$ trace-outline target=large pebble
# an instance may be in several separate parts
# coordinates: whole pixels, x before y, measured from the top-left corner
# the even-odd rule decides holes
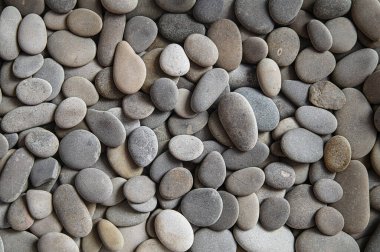
[[[313,13],[317,18],[322,19],[331,19],[345,15],[350,10],[351,4],[351,0],[317,0],[319,1],[315,1],[315,3],[313,7]]]
[[[368,225],[370,213],[368,175],[366,168],[360,161],[352,160],[344,172],[337,173],[335,179],[341,186],[343,190],[343,198],[330,206],[335,207],[343,216],[345,221],[343,231],[344,231],[350,234],[354,234],[362,232],[366,227]]]
[[[365,48],[354,52],[348,55],[339,61],[336,66],[332,75],[334,82],[341,87],[349,88],[350,87],[354,87],[360,85],[375,69],[378,63],[379,59],[378,55],[375,50],[369,48]]]
[[[0,159],[3,159],[7,154],[10,146],[8,141],[6,137],[2,134],[0,132]],[[2,168],[1,165],[0,167]]]
[[[185,118],[193,118],[197,115],[196,114],[191,108],[191,102],[192,92],[184,88],[181,88],[177,91],[179,92],[177,102],[175,107],[174,110],[178,116]]]
[[[39,239],[38,244],[38,251],[41,252],[45,252],[54,251],[61,252],[66,251],[79,252],[79,248],[78,247],[74,240],[68,236],[62,233],[55,232],[51,232],[44,235]]]
[[[159,59],[161,69],[167,74],[171,76],[177,77],[185,75],[190,69],[190,62],[181,46],[177,44],[170,44],[163,50],[160,56],[160,61]]]
[[[146,76],[146,68],[144,63],[142,59],[134,52],[132,47],[127,42],[123,41],[118,44],[116,48],[113,69],[113,76],[116,87],[122,92],[126,94],[132,94],[137,92],[141,88],[144,83]]]
[[[282,0],[270,0],[268,4],[268,8],[271,18],[278,24],[283,25],[287,25],[294,21],[294,20],[302,6],[303,2],[303,0],[295,0],[297,1],[291,0],[284,1]]]
[[[182,167],[182,162],[178,160],[171,155],[169,151],[166,151],[158,156],[153,162],[151,165],[150,170],[150,176],[153,181],[158,182],[159,182],[161,178],[165,175],[165,173],[174,168],[178,167]]]
[[[351,159],[351,148],[350,144],[346,138],[342,136],[336,135],[328,140],[324,148],[324,162],[327,169],[332,172],[340,172],[346,169],[346,168],[349,164]]]
[[[368,102],[363,94],[356,89],[348,88],[343,90],[347,100],[343,108],[336,112],[335,114],[338,121],[338,126],[336,131],[336,135],[340,135],[346,138],[350,144],[352,152],[352,159],[357,159],[363,157],[369,153],[374,145],[376,140],[376,130],[373,125],[373,112]]]
[[[217,21],[221,17],[224,5],[224,1],[212,0],[201,0],[196,2],[193,9],[193,15],[196,20],[203,23],[211,23]]]
[[[153,161],[157,154],[158,150],[158,143],[157,138],[154,132],[149,128],[145,126],[141,126],[133,131],[129,136],[128,141],[128,150],[134,162],[139,166],[144,167],[148,165]]]
[[[285,27],[281,27],[272,31],[267,37],[268,49],[268,56],[276,62],[280,66],[287,66],[293,63],[296,58],[298,53],[300,49],[300,41],[298,36],[296,32],[289,28]]]
[[[265,177],[264,172],[260,169],[256,167],[248,167],[250,168],[245,168],[234,172],[230,175],[228,177],[225,182],[225,186],[227,190],[231,193],[236,196],[247,196],[258,191],[264,183]]]
[[[274,23],[271,18],[268,11],[267,0],[237,0],[235,3],[235,14],[240,23],[247,29],[252,32],[258,34],[266,34],[272,31],[274,27]]]
[[[295,114],[298,123],[303,127],[317,134],[321,135],[325,135],[333,133],[336,129],[338,125],[337,121],[334,115],[330,112],[324,109],[311,106],[303,106],[298,108]]]
[[[343,190],[339,183],[331,179],[319,179],[313,186],[313,191],[316,198],[322,202],[329,204],[334,203],[340,200],[343,196]]]
[[[198,178],[201,183],[207,187],[216,188],[220,187],[223,184],[226,177],[226,168],[225,163],[221,154],[217,151],[212,151],[204,158],[200,166],[199,167],[198,174]]]
[[[6,0],[2,2],[6,3],[5,4],[13,6],[17,8],[20,12],[22,16],[25,16],[31,13],[36,13],[34,14],[40,15],[42,14],[45,8],[45,2],[42,0],[34,0],[25,2],[22,0]]]
[[[294,252],[294,237],[290,229],[286,227],[282,227],[277,230],[273,231],[268,231],[263,228],[260,224],[258,224],[251,229],[247,230],[242,230],[237,227],[234,228],[233,233],[235,238],[238,243],[244,250],[249,251],[258,251],[262,252],[266,251],[277,252]]]
[[[190,161],[195,159],[201,155],[204,149],[202,141],[196,137],[188,135],[179,135],[172,138],[169,143],[169,150],[172,155],[179,160],[184,161]]]
[[[94,86],[90,81],[83,77],[79,76],[72,76],[74,77],[67,78],[63,84],[62,87],[62,93],[63,93],[65,97],[77,97],[83,100],[87,106],[91,106],[96,104],[99,100],[99,96]]]
[[[284,95],[293,103],[297,106],[299,107],[307,105],[309,105],[308,100],[308,94],[310,86],[310,84],[305,83],[301,81],[295,80],[284,80],[282,84],[281,90]]]
[[[295,182],[296,176],[294,169],[290,166],[284,163],[278,162],[274,162],[266,166],[264,171],[265,173],[265,182],[270,186],[276,189],[287,189],[292,187]]]
[[[330,49],[331,52],[336,53],[344,53],[350,51],[354,46],[357,40],[357,33],[356,29],[354,25],[348,18],[344,17],[338,17],[330,20],[325,23],[326,26],[329,30],[333,39],[332,46]]]
[[[110,179],[107,174],[100,170],[95,168],[87,168],[82,170],[76,175],[75,180],[75,186],[78,192],[82,198],[89,202],[96,203],[100,203],[106,200],[111,196],[113,188],[112,183]]]
[[[343,92],[336,85],[329,81],[319,81],[310,86],[309,91],[309,101],[314,105],[326,109],[338,110],[342,108],[346,102],[346,98]]]
[[[87,108],[85,102],[81,99],[77,97],[69,97],[61,102],[58,106],[56,110],[55,117],[55,122],[58,127],[65,129],[71,128],[79,124],[85,117],[87,112]]]
[[[123,1],[121,0],[101,0],[102,5],[106,10],[115,14],[123,14],[128,13],[135,9],[137,7],[138,1],[138,0]]]
[[[25,52],[32,55],[41,53],[45,48],[47,44],[47,33],[44,21],[39,15],[35,14],[30,14],[25,16],[21,22],[18,31],[18,43],[21,49]]]
[[[33,252],[38,252],[37,247],[36,245],[38,241],[38,239],[36,236],[29,232],[25,231],[20,232],[9,229],[2,229],[1,231],[0,229],[0,234],[2,242],[1,243],[3,246],[4,251],[9,251],[16,250],[14,251]]]
[[[214,189],[208,188],[201,188],[197,189],[194,189],[184,196],[181,202],[181,211],[188,221],[193,224],[200,227],[204,227],[209,226],[215,223],[219,218],[221,216],[223,205],[222,199],[218,192]]]
[[[333,41],[333,40],[332,36],[329,30],[321,21],[317,20],[312,20],[308,23],[307,27],[309,38],[313,46],[316,50],[320,52],[324,52],[328,50],[332,47]]]
[[[260,207],[260,214],[259,219],[261,224],[265,229],[269,231],[276,230],[284,226],[290,214],[290,206],[287,200],[279,197],[269,197],[263,201]]]
[[[79,67],[85,65],[95,58],[96,52],[96,44],[92,39],[88,38],[82,38],[64,30],[55,32],[49,36],[47,46],[48,50],[50,54],[56,61],[65,66],[72,67]]]
[[[19,50],[17,38],[17,33],[19,25],[22,19],[21,15],[17,8],[9,6],[3,9],[0,16],[0,57],[4,60],[10,61],[15,59],[19,54]]]
[[[184,119],[177,116],[171,116],[168,121],[168,125],[170,133],[173,135],[189,134],[193,134],[199,131],[204,128],[207,124],[208,120],[209,117],[207,111],[200,113],[193,118],[188,119]]]
[[[153,43],[157,36],[158,30],[156,23],[151,19],[147,17],[143,16],[135,16],[128,21],[124,32],[124,36],[125,40],[129,43],[136,53],[140,53],[144,51]]]
[[[255,225],[256,227],[259,217],[259,210],[260,204],[257,195],[253,193],[247,196],[237,198],[239,207],[239,213],[238,218],[236,223],[239,228],[243,230],[247,230],[252,229]]]
[[[313,49],[309,47],[300,52],[300,53],[297,57],[295,64],[295,69],[298,77],[303,81],[310,83],[314,83],[326,77],[331,74],[334,70],[336,63],[335,59],[332,53],[328,51],[322,53],[318,52]]]
[[[91,10],[83,8],[80,8],[73,11],[68,15],[66,20],[67,24],[68,27],[71,32],[79,36],[84,37],[90,37],[94,36],[100,32],[102,28],[103,24],[101,17],[98,14]]]
[[[231,71],[239,67],[242,59],[242,41],[240,33],[238,28],[236,24],[230,20],[226,19],[222,19],[217,21],[212,24],[208,30],[207,35],[214,43],[218,49],[219,55],[216,65],[226,70],[227,71]]]
[[[23,103],[27,105],[37,105],[43,102],[49,98],[52,92],[52,88],[50,84],[46,81],[42,79],[36,78],[29,78],[20,82],[17,86],[16,91],[16,95],[19,100]]]
[[[187,168],[178,167],[168,171],[162,178],[159,187],[160,196],[167,200],[173,200],[181,197],[191,190],[193,183],[193,178],[191,173]]]
[[[109,221],[104,219],[102,219],[97,223],[97,227],[98,233],[103,245],[104,245],[106,249],[113,251],[116,251],[122,249],[124,245],[124,239],[119,229]]]
[[[116,87],[114,82],[112,73],[113,71],[112,67],[107,67],[98,72],[98,73],[95,78],[94,83],[95,86],[98,93],[103,97],[109,99],[119,99],[124,97],[124,94],[119,91]]]
[[[212,251],[217,251],[221,249],[226,252],[236,252],[237,245],[232,234],[230,230],[224,230],[219,232],[206,228],[202,228],[195,233],[194,238],[194,242],[190,250],[195,252]]]
[[[276,62],[271,59],[266,58],[262,60],[261,60],[257,66],[257,76],[261,90],[263,91],[263,93],[269,97],[273,97],[277,96],[281,89],[281,75],[280,70]]]
[[[312,163],[317,161],[322,158],[323,154],[323,142],[322,138],[315,134],[305,129],[301,128],[297,128],[289,131],[285,133],[281,140],[281,148],[285,155],[291,159],[298,162],[305,163]]]
[[[363,93],[366,97],[368,101],[372,104],[380,104],[380,98],[379,100],[380,90],[379,85],[377,85],[378,81],[380,77],[380,71],[376,71],[370,75],[365,81],[363,87]]]
[[[43,131],[33,131],[27,134],[25,138],[25,145],[31,153],[32,153],[36,156],[41,158],[45,158],[53,156],[58,150],[59,145],[59,141],[55,134],[49,131],[45,130]]]
[[[101,148],[100,142],[96,136],[90,132],[85,130],[75,130],[66,135],[60,142],[59,151],[59,155],[61,159],[68,167],[79,170],[90,167],[95,164],[98,159],[99,159]]]
[[[203,67],[207,67],[211,66],[215,64],[218,58],[219,54],[218,49],[212,40],[205,36],[200,34],[192,34],[185,39],[184,45],[184,49],[187,55],[192,61],[198,65]]]
[[[319,180],[322,179],[334,179],[336,174],[336,173],[327,170],[324,164],[323,160],[319,160],[319,161],[314,163],[310,165],[309,174],[309,179],[312,184],[313,184]]]
[[[35,187],[39,187],[43,185],[48,183],[53,182],[57,179],[59,175],[61,170],[61,166],[60,165],[56,159],[49,157],[51,158],[41,159],[37,159],[34,163],[30,176],[30,180],[33,186]]]
[[[371,40],[376,41],[380,39],[380,31],[379,33],[380,26],[380,22],[377,21],[377,18],[380,13],[380,3],[375,0],[363,0],[361,1],[353,1],[351,9],[351,13],[354,23],[359,29],[362,32]]]
[[[181,214],[173,210],[162,210],[157,216],[154,223],[155,229],[157,236],[164,246],[169,249],[175,251],[187,251],[192,245],[194,240],[194,236],[191,225],[185,217]]]
[[[285,198],[289,201],[290,207],[290,215],[286,223],[290,227],[298,229],[307,229],[312,227],[315,225],[314,218],[315,213],[322,207],[325,205],[320,202],[315,198],[313,193],[312,186],[307,184],[303,184],[295,187],[287,193]]]
[[[64,184],[59,186],[55,191],[53,195],[53,205],[58,218],[60,222],[68,233],[75,237],[83,237],[89,234],[92,228],[92,224],[91,217],[87,208],[85,204],[81,199],[75,190],[73,186],[68,184]]]

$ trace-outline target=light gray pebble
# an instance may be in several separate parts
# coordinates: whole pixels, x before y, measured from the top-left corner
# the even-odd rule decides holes
[[[161,196],[165,199],[169,200],[173,200],[181,197],[190,191],[193,185],[193,178],[191,172],[187,169],[182,167],[178,167],[170,170],[163,176],[160,182],[159,187],[159,191]]]
[[[44,57],[40,54],[34,55],[30,55],[20,54],[14,61],[12,67],[13,74],[18,78],[26,78],[31,76],[40,70],[43,65],[44,61]]]
[[[147,117],[151,114],[152,114],[154,110],[154,106],[150,99],[149,95],[146,94],[142,92],[138,92],[133,94],[125,96],[122,103],[122,107],[125,114],[127,116],[133,119],[142,119]]]
[[[307,27],[309,38],[313,46],[316,50],[321,52],[328,51],[332,46],[333,42],[333,38],[329,30],[321,21],[314,19],[315,20],[311,20],[308,24]]]
[[[168,126],[171,134],[177,136],[175,135],[189,134],[193,134],[199,131],[204,127],[207,125],[209,115],[206,111],[196,115],[195,117],[188,119],[186,119],[173,115],[169,118],[168,122]]]
[[[236,196],[242,197],[243,196],[247,196],[258,191],[264,183],[265,179],[264,172],[260,168],[254,167],[248,167],[250,168],[245,168],[234,172],[227,177],[225,184],[226,189],[231,193]]]
[[[268,11],[267,1],[263,0],[256,0],[252,1],[248,0],[239,0],[235,2],[235,14],[239,22],[248,30],[254,33],[259,34],[266,34],[273,30],[274,26],[274,23],[271,18]]]
[[[290,212],[290,206],[287,200],[282,198],[276,197],[269,197],[263,201],[260,207],[260,214],[259,219],[261,224],[266,230],[271,231],[276,230],[284,226],[289,216]]]
[[[309,181],[313,184],[321,179],[334,179],[336,173],[330,172],[325,166],[323,160],[320,160],[310,165],[309,174]]]
[[[158,202],[156,197],[154,195],[152,198],[147,201],[143,203],[133,203],[129,202],[130,207],[136,211],[144,213],[152,212],[155,208],[156,209]]]
[[[96,90],[94,86],[90,81],[83,77],[79,76],[75,76],[67,78],[63,84],[62,89],[62,93],[63,93],[65,97],[76,97],[80,98],[85,102],[87,106],[91,106],[96,104],[97,103],[99,99],[99,95]]]
[[[155,158],[157,154],[158,150],[158,141],[156,136],[154,132],[149,128],[145,126],[142,126],[132,131],[128,138],[128,150],[134,162],[139,166],[144,167],[150,164]]]
[[[284,80],[281,91],[289,100],[299,107],[304,106],[309,104],[308,99],[308,97],[310,85],[301,81],[293,80]]]
[[[343,190],[339,183],[331,179],[319,179],[313,186],[313,191],[316,198],[322,202],[329,204],[334,203],[340,200],[343,196]]]
[[[190,62],[185,53],[185,52],[181,46],[177,44],[171,44],[167,46],[166,46],[162,53],[161,53],[159,61],[161,69],[167,74],[171,76],[177,77],[185,75],[190,69]]]
[[[155,184],[149,177],[145,176],[136,176],[131,178],[124,184],[123,189],[124,195],[127,199],[129,201],[137,204],[146,202],[152,198],[155,194],[156,191]]]
[[[253,193],[247,196],[237,198],[239,206],[239,213],[236,225],[243,230],[247,230],[251,229],[256,226],[259,218],[259,207],[260,207],[257,195]]]
[[[236,197],[228,192],[224,191],[218,191],[222,199],[223,203],[223,207],[221,215],[217,221],[217,222],[208,227],[212,229],[212,230],[219,231],[225,230],[231,228],[236,222],[238,218],[239,212],[239,205],[237,200]]]
[[[123,113],[122,108],[118,107],[116,107],[109,109],[108,112],[112,113],[115,117],[119,119],[124,126],[126,132],[126,136],[127,136],[135,129],[139,127],[140,127],[140,121],[138,120],[133,119],[129,118]]]
[[[129,19],[126,25],[124,33],[124,39],[129,43],[136,53],[140,53],[146,50],[153,43],[156,38],[158,33],[158,29],[156,24],[153,20],[148,17],[142,16],[136,16],[130,19]]]
[[[38,241],[37,247],[39,252],[44,252],[64,250],[69,251],[75,252],[79,252],[79,248],[73,239],[69,236],[65,234],[57,232],[51,232],[42,236]]]
[[[82,170],[76,175],[75,180],[75,185],[76,189],[83,199],[89,202],[96,203],[100,203],[106,200],[111,196],[113,188],[112,183],[109,177],[102,171],[98,169],[94,168],[87,168]]]
[[[29,211],[32,217],[36,219],[41,219],[45,218],[51,214],[53,210],[52,199],[52,194],[46,191],[40,190],[33,190],[31,189],[27,191],[26,196],[26,200],[28,208]]]
[[[147,220],[149,216],[149,213],[144,213],[138,212],[132,209],[129,205],[127,201],[124,201],[114,206],[108,208],[105,215],[108,220],[112,222],[115,226],[120,227],[128,227],[137,225]]]
[[[53,156],[58,150],[59,145],[59,141],[57,137],[51,132],[46,130],[44,131],[33,131],[28,134],[25,138],[25,145],[31,153],[38,157],[43,158],[47,158]]]
[[[9,147],[9,143],[7,139],[4,135],[0,133],[0,159],[2,159],[7,153],[10,148]]]
[[[296,177],[294,169],[290,166],[284,163],[276,162],[269,164],[265,169],[265,182],[270,186],[276,189],[286,189],[290,188],[294,185]]]
[[[17,33],[19,25],[22,19],[21,15],[18,9],[12,6],[8,6],[2,10],[0,17],[0,49],[0,57],[4,60],[10,61],[16,59],[19,54],[19,49],[17,41]]]
[[[96,75],[94,82],[97,92],[103,97],[109,99],[119,99],[124,97],[124,94],[119,91],[116,86],[113,79],[113,71],[112,67],[106,67],[98,72]]]
[[[279,0],[269,0],[268,7],[270,15],[277,24],[283,25],[287,25],[291,23],[297,15],[303,3],[303,0],[285,0],[287,1]]]
[[[195,159],[199,157],[202,153],[204,148],[203,144],[201,140],[193,136],[187,135],[179,135],[172,138],[169,143],[169,150],[172,155],[179,160],[184,161],[190,161]]]
[[[87,107],[85,103],[81,98],[75,97],[69,97],[62,101],[58,106],[55,113],[55,122],[58,127],[65,129],[71,128],[77,125],[85,118],[87,111]]]
[[[338,124],[337,120],[334,115],[330,112],[324,109],[311,106],[303,106],[298,108],[295,114],[298,123],[303,127],[317,134],[324,135],[333,133],[336,129]]]
[[[20,232],[9,229],[3,229],[5,230],[0,230],[0,234],[4,247],[4,251],[9,251],[16,250],[26,252],[37,252],[37,248],[36,245],[38,241],[38,237],[27,231],[24,231]]]
[[[171,155],[169,151],[165,151],[165,152],[159,155],[152,163],[150,167],[150,176],[152,180],[158,183],[164,175],[166,173],[170,170],[177,167],[182,167],[182,162],[178,160],[173,156]]]
[[[165,123],[167,120],[171,115],[171,111],[164,112],[160,111],[157,109],[155,109],[152,114],[151,114],[147,117],[141,120],[141,124],[142,126],[146,126],[152,129],[155,129],[163,125],[167,126],[166,125]]]
[[[300,39],[295,31],[287,27],[282,27],[273,30],[268,36],[266,40],[268,44],[268,56],[272,59],[281,67],[288,66],[292,64],[295,60],[299,52],[300,48]]]
[[[50,84],[46,81],[42,79],[36,78],[29,78],[20,82],[17,86],[16,91],[16,95],[19,100],[23,103],[27,105],[37,105],[47,100],[51,94],[52,92],[52,88]]]
[[[13,148],[17,144],[18,140],[19,137],[17,133],[11,133],[9,134],[4,134],[4,135],[7,140],[9,145],[9,149]]]
[[[194,242],[190,250],[195,252],[212,251],[216,251],[222,248],[226,252],[235,252],[237,248],[237,244],[230,230],[225,230],[217,232],[207,228],[202,228],[197,231],[194,236]]]

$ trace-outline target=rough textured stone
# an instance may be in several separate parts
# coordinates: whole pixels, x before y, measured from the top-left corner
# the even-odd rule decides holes
[[[346,102],[346,98],[344,94],[336,85],[329,81],[319,81],[310,86],[309,91],[309,101],[314,105],[326,109],[339,110],[344,106]]]

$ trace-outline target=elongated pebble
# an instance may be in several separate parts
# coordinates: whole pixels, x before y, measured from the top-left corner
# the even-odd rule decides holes
[[[321,135],[325,135],[333,133],[336,129],[338,125],[337,119],[335,117],[332,113],[324,109],[311,106],[303,106],[298,108],[295,114],[298,123],[303,127],[317,134]]]
[[[20,23],[22,19],[21,15],[17,8],[12,6],[8,6],[1,12],[0,19],[0,57],[5,60],[14,60],[19,54],[19,50],[17,40],[17,31]]]
[[[109,221],[104,219],[101,219],[97,224],[97,228],[99,236],[104,246],[108,249],[112,251],[116,251],[122,249],[124,245],[124,239],[119,229]]]
[[[157,138],[154,132],[149,128],[145,126],[141,126],[133,131],[129,136],[128,141],[128,150],[133,160],[137,165],[142,167],[146,166],[152,162],[156,156],[158,151],[158,143]]]
[[[18,31],[18,43],[21,49],[25,52],[32,55],[38,54],[42,52],[45,48],[47,44],[47,32],[45,24],[42,18],[38,14],[31,13],[24,17],[20,24]]]
[[[30,77],[34,74],[43,66],[44,60],[42,55],[40,54],[29,56],[31,55],[20,54],[14,61],[12,66],[12,70],[15,77],[23,79],[29,77]]]

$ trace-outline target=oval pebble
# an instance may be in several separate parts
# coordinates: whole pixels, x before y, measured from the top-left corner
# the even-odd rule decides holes
[[[161,69],[168,75],[176,77],[185,75],[190,69],[190,62],[181,46],[177,44],[170,44],[161,53],[159,61]]]
[[[325,203],[329,204],[334,203],[340,200],[343,196],[343,190],[341,186],[335,181],[331,179],[319,179],[313,186],[313,191],[316,198],[322,202]]]
[[[75,35],[65,30],[55,32],[48,37],[47,47],[50,54],[56,61],[65,66],[70,67],[80,67],[85,65],[94,59],[96,54],[96,44],[92,39],[88,38],[83,38]]]
[[[181,214],[176,211],[172,210],[163,210],[156,216],[154,225],[157,236],[164,246],[169,249],[175,251],[187,251],[192,245],[194,240],[194,236],[192,228],[190,224],[186,218]]]
[[[118,1],[112,0],[101,0],[101,3],[104,8],[108,11],[117,14],[124,14],[128,13],[132,11],[137,7],[138,1],[139,0],[122,1],[116,0]]]
[[[83,237],[87,236],[90,232],[92,228],[92,224],[91,217],[87,208],[85,204],[81,199],[77,193],[72,185],[68,184],[64,184],[59,186],[55,191],[53,195],[53,205],[58,218],[60,222],[67,232],[71,235],[75,237]]]
[[[263,39],[259,37],[250,37],[243,41],[243,57],[246,62],[252,64],[256,64],[261,60],[267,57],[268,53],[268,46],[267,42]]]
[[[47,44],[47,32],[45,24],[42,18],[36,14],[32,13],[25,16],[21,22],[19,26],[18,33],[18,43],[21,49],[25,52],[32,55],[38,54],[42,52],[45,48]]]
[[[101,17],[96,13],[92,10],[83,8],[73,10],[67,17],[66,20],[67,26],[70,31],[76,35],[83,37],[90,37],[94,36],[100,32],[102,28],[103,24]]]
[[[232,234],[230,230],[225,230],[217,232],[207,228],[202,228],[197,231],[194,236],[194,242],[190,250],[195,252],[212,251],[216,251],[222,248],[226,252],[236,252],[237,245]]]
[[[187,168],[178,167],[168,171],[162,178],[159,185],[159,190],[160,194],[164,199],[168,200],[172,200],[181,197],[191,190],[193,183],[193,178],[191,173]]]
[[[155,158],[157,154],[158,150],[158,141],[156,136],[154,132],[149,128],[145,126],[142,126],[132,131],[128,138],[128,150],[134,162],[139,166],[144,167],[150,164]]]
[[[236,17],[243,26],[248,30],[254,33],[259,34],[267,34],[272,31],[274,27],[274,23],[271,18],[268,11],[267,0],[237,0],[235,3],[235,13]]]
[[[138,212],[131,208],[127,201],[124,201],[114,206],[110,207],[106,210],[105,217],[116,226],[121,227],[130,227],[138,225],[145,222],[148,218],[149,217],[149,213],[144,213]],[[145,228],[145,223],[144,225],[144,230]]]
[[[146,50],[153,43],[157,36],[158,30],[156,23],[151,19],[147,17],[143,16],[136,16],[127,21],[124,33],[124,38],[130,45],[136,53],[140,53]]]
[[[302,106],[296,110],[295,117],[300,125],[305,128],[315,133],[320,135],[324,135],[333,133],[336,129],[338,125],[337,120],[334,115],[330,112],[324,109],[311,106]]]
[[[154,106],[151,101],[149,95],[146,94],[142,92],[138,92],[124,97],[122,104],[123,111],[127,117],[134,119],[143,119],[147,117],[152,114],[154,110]]]
[[[0,159],[3,159],[7,154],[10,146],[8,140],[4,135],[0,133]],[[2,168],[1,165],[0,167]]]
[[[354,46],[357,41],[357,33],[356,29],[354,25],[348,18],[343,17],[339,17],[334,19],[328,20],[325,24],[329,30],[333,40],[332,45],[330,51],[334,53],[344,53],[350,51]]]
[[[20,54],[14,61],[12,67],[12,71],[15,77],[23,79],[29,77],[30,77],[37,72],[43,66],[44,60],[42,55],[40,54],[34,55],[30,55]]]
[[[199,167],[198,172],[198,178],[201,183],[207,187],[210,187],[215,189],[219,187],[223,184],[226,177],[226,168],[225,163],[221,154],[217,151],[213,151],[209,153],[208,153],[206,157],[205,157]]]
[[[184,49],[188,58],[198,65],[203,67],[207,67],[212,66],[217,62],[219,54],[218,49],[212,40],[205,36],[201,34],[192,34],[187,37],[184,43]]]
[[[265,179],[264,172],[260,169],[256,167],[248,167],[250,168],[245,168],[234,172],[228,176],[225,182],[225,186],[227,190],[231,193],[236,196],[247,196],[258,191],[264,183]]]
[[[19,100],[23,103],[27,105],[36,105],[40,104],[45,101],[49,98],[52,92],[52,88],[50,84],[46,81],[42,79],[36,78],[29,78],[20,82],[17,86],[16,91],[16,95]]]
[[[204,128],[207,124],[208,120],[209,117],[207,112],[206,111],[196,115],[195,117],[188,119],[184,119],[174,115],[169,118],[168,125],[169,130],[172,135],[191,134],[193,134],[199,131]]]
[[[51,214],[53,210],[52,203],[52,195],[48,192],[41,190],[35,190],[31,189],[27,191],[26,196],[26,201],[28,208],[29,211],[32,217],[36,219],[43,219],[50,215]]]
[[[52,10],[58,13],[66,13],[72,10],[75,6],[77,2],[77,0],[65,0],[61,1],[53,0],[45,0],[46,5]]]
[[[101,219],[97,224],[97,230],[102,243],[106,249],[113,251],[121,250],[123,248],[124,244],[124,239],[121,232],[120,231],[116,226],[109,221],[104,219]]]
[[[159,0],[155,1],[158,6],[164,10],[175,13],[180,13],[189,11],[194,5],[197,2],[194,0]]]
[[[285,1],[281,0],[270,0],[268,4],[268,8],[271,18],[278,24],[283,25],[287,25],[294,21],[294,20],[302,6],[303,2],[303,0],[296,0],[298,1],[290,0]]]
[[[281,75],[279,67],[276,62],[271,59],[267,58],[261,60],[257,66],[257,76],[259,83],[261,89],[266,96],[270,97],[274,97],[278,95],[281,89]]]
[[[178,91],[178,97],[176,105],[174,109],[174,110],[178,116],[185,118],[192,118],[196,117],[196,113],[191,109],[191,106],[192,92],[186,89],[182,88],[181,87]]]
[[[201,0],[196,2],[193,9],[193,15],[196,20],[203,23],[211,23],[217,21],[221,17],[224,5],[224,3],[220,1],[216,0],[211,0],[213,1],[207,0]]]
[[[336,62],[333,54],[328,51],[322,53],[318,52],[313,49],[309,47],[301,51],[297,57],[295,64],[295,70],[299,78],[303,81],[309,83],[314,83],[321,80],[329,75],[333,72],[336,65]]]
[[[150,169],[150,176],[152,180],[158,183],[165,174],[166,173],[170,170],[177,167],[182,167],[182,162],[178,160],[171,155],[169,151],[165,151],[165,152],[159,155],[152,163]]]
[[[289,28],[285,27],[281,27],[274,30],[269,34],[267,38],[268,48],[268,56],[273,60],[280,66],[288,66],[292,64],[295,60],[300,49],[300,41],[298,36],[296,32]]]
[[[372,104],[380,104],[379,93],[380,95],[380,90],[379,85],[377,85],[379,79],[380,73],[380,71],[376,71],[370,75],[365,81],[363,87],[363,93],[366,97],[368,101]]]
[[[309,101],[314,105],[321,108],[327,109],[338,110],[342,108],[346,102],[346,98],[344,94],[341,89],[336,86],[336,85],[329,81],[318,81],[310,86],[309,91]]]
[[[59,141],[57,137],[51,132],[46,130],[42,131],[33,131],[27,134],[25,138],[25,145],[30,152],[34,155],[41,158],[47,158],[53,156],[58,150],[59,145]]]
[[[274,197],[269,197],[262,202],[260,208],[260,214],[259,219],[261,224],[266,230],[271,231],[276,230],[284,226],[290,214],[290,206],[287,200],[282,198]]]
[[[17,8],[12,6],[8,6],[2,10],[0,17],[0,57],[4,60],[10,61],[16,59],[19,54],[19,50],[17,38],[17,33],[19,25],[22,19],[21,15]]]
[[[61,140],[59,148],[59,155],[62,161],[69,167],[74,169],[79,170],[90,167],[96,163],[99,158],[101,150],[100,142],[96,136],[90,132],[85,130],[74,130],[68,134]]]
[[[290,166],[284,163],[276,162],[274,162],[265,167],[264,171],[265,173],[265,180],[266,184],[267,184],[273,188],[278,189],[286,189],[290,188],[294,185],[296,177],[296,175],[294,169]]]
[[[307,30],[308,32],[309,38],[315,50],[322,52],[328,51],[332,46],[333,42],[333,38],[329,30],[321,21],[317,20],[314,19],[309,22],[307,26]]]
[[[152,251],[161,252],[171,252],[157,239],[148,239],[143,242],[137,247],[136,252],[148,252]]]
[[[380,39],[380,35],[377,30],[380,28],[380,22],[374,22],[375,18],[380,14],[380,5],[378,1],[372,0],[366,0],[364,1],[358,1],[360,2],[353,1],[351,8],[352,18],[355,24],[360,31],[364,33],[367,37],[373,41],[376,41]]]
[[[79,249],[77,245],[73,239],[66,235],[62,233],[55,232],[51,232],[42,236],[38,241],[37,248],[38,246],[38,251],[45,252],[54,251],[61,252],[66,251],[79,252]]]
[[[10,205],[7,212],[7,220],[11,228],[16,231],[22,231],[26,230],[30,228],[34,222],[33,218],[30,214],[25,197],[26,196],[21,196],[13,202]]]
[[[313,13],[317,18],[322,19],[331,19],[345,15],[350,10],[351,4],[351,0],[317,0],[319,1],[315,1],[315,3],[313,6]]]
[[[75,180],[75,185],[76,189],[83,199],[89,202],[96,203],[100,203],[106,200],[111,196],[113,188],[112,183],[110,179],[107,174],[100,170],[95,168],[87,168],[82,170],[76,175]]]
[[[177,135],[170,140],[169,145],[169,150],[172,155],[179,160],[184,161],[190,161],[195,159],[201,155],[203,151],[204,147],[202,141],[196,137],[188,135]]]
[[[287,131],[283,136],[281,140],[281,148],[285,155],[289,158],[295,161],[302,163],[312,163],[317,161],[321,159],[323,155],[323,142],[322,138],[315,134],[305,129],[301,128],[297,128]]]
[[[350,162],[351,158],[351,148],[350,144],[346,138],[342,136],[336,135],[328,140],[324,148],[324,162],[327,169],[332,172],[340,172],[346,169]]]
[[[192,190],[184,196],[181,202],[181,211],[187,220],[194,225],[201,227],[205,227],[214,224],[218,220],[221,215],[223,206],[222,198],[216,190],[211,188],[200,188]]]
[[[232,227],[236,222],[238,218],[239,214],[239,206],[238,201],[235,196],[225,191],[218,191],[222,199],[223,203],[223,207],[221,215],[217,221],[217,222],[208,227],[211,229],[216,231],[220,231],[228,229]]]
[[[85,102],[81,99],[77,97],[69,97],[62,101],[58,106],[56,110],[55,117],[55,122],[57,126],[64,129],[71,128],[79,124],[85,117],[87,112],[87,108]]]
[[[127,199],[129,201],[137,204],[146,202],[152,198],[155,194],[156,191],[155,184],[149,177],[145,176],[136,176],[134,177],[129,179],[124,185],[123,189],[124,195]]]
[[[314,163],[310,165],[309,174],[309,179],[312,184],[313,184],[319,180],[322,179],[334,179],[336,174],[327,170],[324,164],[323,160],[319,160],[319,161]]]
[[[175,82],[168,78],[161,78],[156,80],[150,89],[150,97],[152,102],[155,106],[159,110],[164,112],[173,110],[176,106],[178,100],[179,92]]]
[[[16,7],[20,12],[22,16],[25,16],[31,13],[37,13],[35,14],[40,15],[43,13],[45,6],[45,2],[40,0],[35,0],[24,2],[22,1],[24,0],[5,0],[4,3]]]
[[[124,97],[124,94],[119,91],[115,85],[112,74],[113,70],[112,67],[108,67],[99,71],[96,76],[94,82],[94,84],[98,93],[103,97],[109,99],[119,99]]]

